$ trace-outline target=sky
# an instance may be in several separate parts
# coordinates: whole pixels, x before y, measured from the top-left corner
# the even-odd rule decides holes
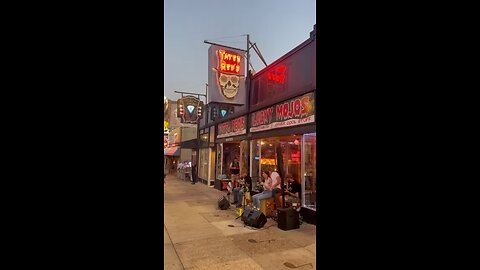
[[[270,64],[309,38],[310,33],[316,21],[316,0],[244,0],[240,1],[224,0],[164,0],[164,91],[167,98],[176,100],[182,96],[173,91],[180,91],[204,94],[208,76],[208,52],[209,44],[205,44],[204,40],[238,48],[246,49],[246,34],[250,34],[250,41],[256,44],[267,63]],[[250,58],[253,66],[257,72],[265,67],[260,59],[252,49]]]

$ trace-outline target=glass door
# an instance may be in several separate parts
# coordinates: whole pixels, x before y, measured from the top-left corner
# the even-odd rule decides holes
[[[312,133],[308,134],[304,134],[303,139],[303,158],[304,162],[302,164],[303,177],[302,180],[302,205],[307,208],[314,210],[316,210],[316,187],[317,181],[316,177],[317,173],[316,154],[316,133]]]

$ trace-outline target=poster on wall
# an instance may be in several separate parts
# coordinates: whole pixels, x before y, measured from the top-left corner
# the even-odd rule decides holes
[[[245,104],[246,99],[245,82],[245,62],[244,51],[227,48],[216,45],[211,45],[208,52],[208,98],[207,103],[213,102],[230,103]]]
[[[218,124],[218,133],[217,138],[222,138],[241,135],[246,133],[246,116],[241,116],[243,117],[236,118],[226,122]]]
[[[251,123],[250,132],[257,132],[280,128],[296,126],[315,122],[315,102],[314,93],[312,92],[280,103],[255,112],[251,114]]]

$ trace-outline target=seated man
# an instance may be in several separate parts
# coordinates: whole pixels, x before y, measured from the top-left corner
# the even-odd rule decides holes
[[[243,197],[245,194],[245,192],[250,192],[250,191],[252,187],[252,180],[250,176],[246,173],[243,173],[242,176],[240,183],[243,186],[239,186],[239,187],[234,189],[233,191],[234,195],[234,203],[236,203],[237,207],[241,207],[242,205]]]
[[[295,203],[300,205],[301,201],[301,185],[295,180],[293,178],[290,174],[287,174],[286,178],[287,182],[287,186],[284,190],[285,194],[285,201],[290,203],[288,204],[292,205]]]

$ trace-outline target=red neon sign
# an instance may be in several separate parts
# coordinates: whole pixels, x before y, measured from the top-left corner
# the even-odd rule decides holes
[[[223,50],[219,50],[217,51],[218,61],[218,71],[222,73],[227,73],[238,74],[240,71],[241,56],[235,53],[229,51]]]
[[[285,65],[281,65],[279,66],[274,68],[270,71],[267,74],[267,76],[268,80],[272,81],[282,84],[285,84],[286,72],[287,69]]]

